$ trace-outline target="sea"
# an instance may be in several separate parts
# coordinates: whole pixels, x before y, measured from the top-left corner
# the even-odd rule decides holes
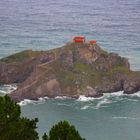
[[[72,40],[73,37],[77,35],[84,35],[88,40],[92,39],[96,39],[98,44],[104,49],[109,52],[114,52],[118,53],[123,57],[128,57],[132,70],[140,71],[140,0],[0,0],[0,58],[2,58],[17,52],[28,49],[39,50],[47,50],[60,47]],[[40,137],[46,132],[48,133],[52,126],[61,120],[67,120],[76,127],[80,134],[88,140],[140,140],[140,91],[132,95],[124,95],[122,90],[116,93],[106,94],[102,97],[97,99],[93,98],[87,98],[81,95],[78,100],[65,97],[62,98],[58,97],[54,99],[44,98],[39,98],[38,101],[33,101],[26,99],[18,104],[21,106],[22,116],[33,118],[37,117],[39,120],[37,127]],[[0,95],[2,96],[16,89],[16,84],[10,85],[0,85]]]

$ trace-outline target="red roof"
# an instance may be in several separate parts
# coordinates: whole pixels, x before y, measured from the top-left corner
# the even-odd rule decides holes
[[[75,36],[73,39],[74,42],[83,43],[85,42],[85,37],[83,36]]]

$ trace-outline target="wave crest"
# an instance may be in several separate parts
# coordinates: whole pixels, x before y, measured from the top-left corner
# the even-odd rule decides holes
[[[3,95],[9,94],[15,90],[17,89],[17,85],[16,84],[12,84],[8,85],[10,84],[6,84],[4,85],[0,85],[0,94]]]
[[[37,101],[33,100],[25,99],[17,104],[21,105],[19,106],[24,106],[28,104],[32,104],[35,105],[40,104],[44,104],[45,102],[48,98],[49,97],[42,97],[44,98],[39,98]]]

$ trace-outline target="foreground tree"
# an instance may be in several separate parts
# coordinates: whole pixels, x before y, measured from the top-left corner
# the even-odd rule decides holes
[[[44,139],[42,140],[85,140],[84,138],[80,138],[82,137],[80,136],[78,131],[77,131],[73,125],[71,125],[66,121],[60,121],[60,122],[52,127],[49,133],[49,135],[48,137],[46,133],[45,133],[42,138]]]
[[[12,100],[11,99],[10,97],[6,96],[4,97],[0,97],[0,140],[39,140],[38,134],[36,131],[36,125],[38,121],[38,119],[36,118],[31,120],[25,117],[21,117],[20,115],[21,113],[20,106]],[[73,125],[71,125],[66,121],[62,121],[57,124],[53,126],[49,133],[49,136],[45,133],[42,138],[44,140],[86,140],[80,137],[79,132],[78,132]]]
[[[36,124],[38,121],[38,119],[33,119],[31,120],[26,118],[20,117],[21,112],[20,108],[21,107],[17,104],[7,96],[3,97],[0,97],[0,140],[38,140],[38,134],[35,129],[37,128],[36,125]]]

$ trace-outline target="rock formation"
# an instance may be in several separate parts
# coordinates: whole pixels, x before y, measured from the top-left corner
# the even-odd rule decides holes
[[[103,95],[103,93],[114,92],[122,90],[125,92],[123,93],[131,94],[140,90],[140,72],[135,72],[131,70],[128,60],[126,58],[122,57],[115,53],[109,53],[100,48],[100,46],[96,44],[84,43],[73,43],[69,42],[63,47],[47,51],[37,51],[27,50],[10,56],[6,58],[0,59],[0,84],[6,84],[17,83],[19,87],[15,91],[8,95],[16,101],[20,101],[24,99],[32,99],[36,100],[40,97],[49,96],[47,97],[66,96],[77,98],[82,95],[93,97],[99,97]]]

